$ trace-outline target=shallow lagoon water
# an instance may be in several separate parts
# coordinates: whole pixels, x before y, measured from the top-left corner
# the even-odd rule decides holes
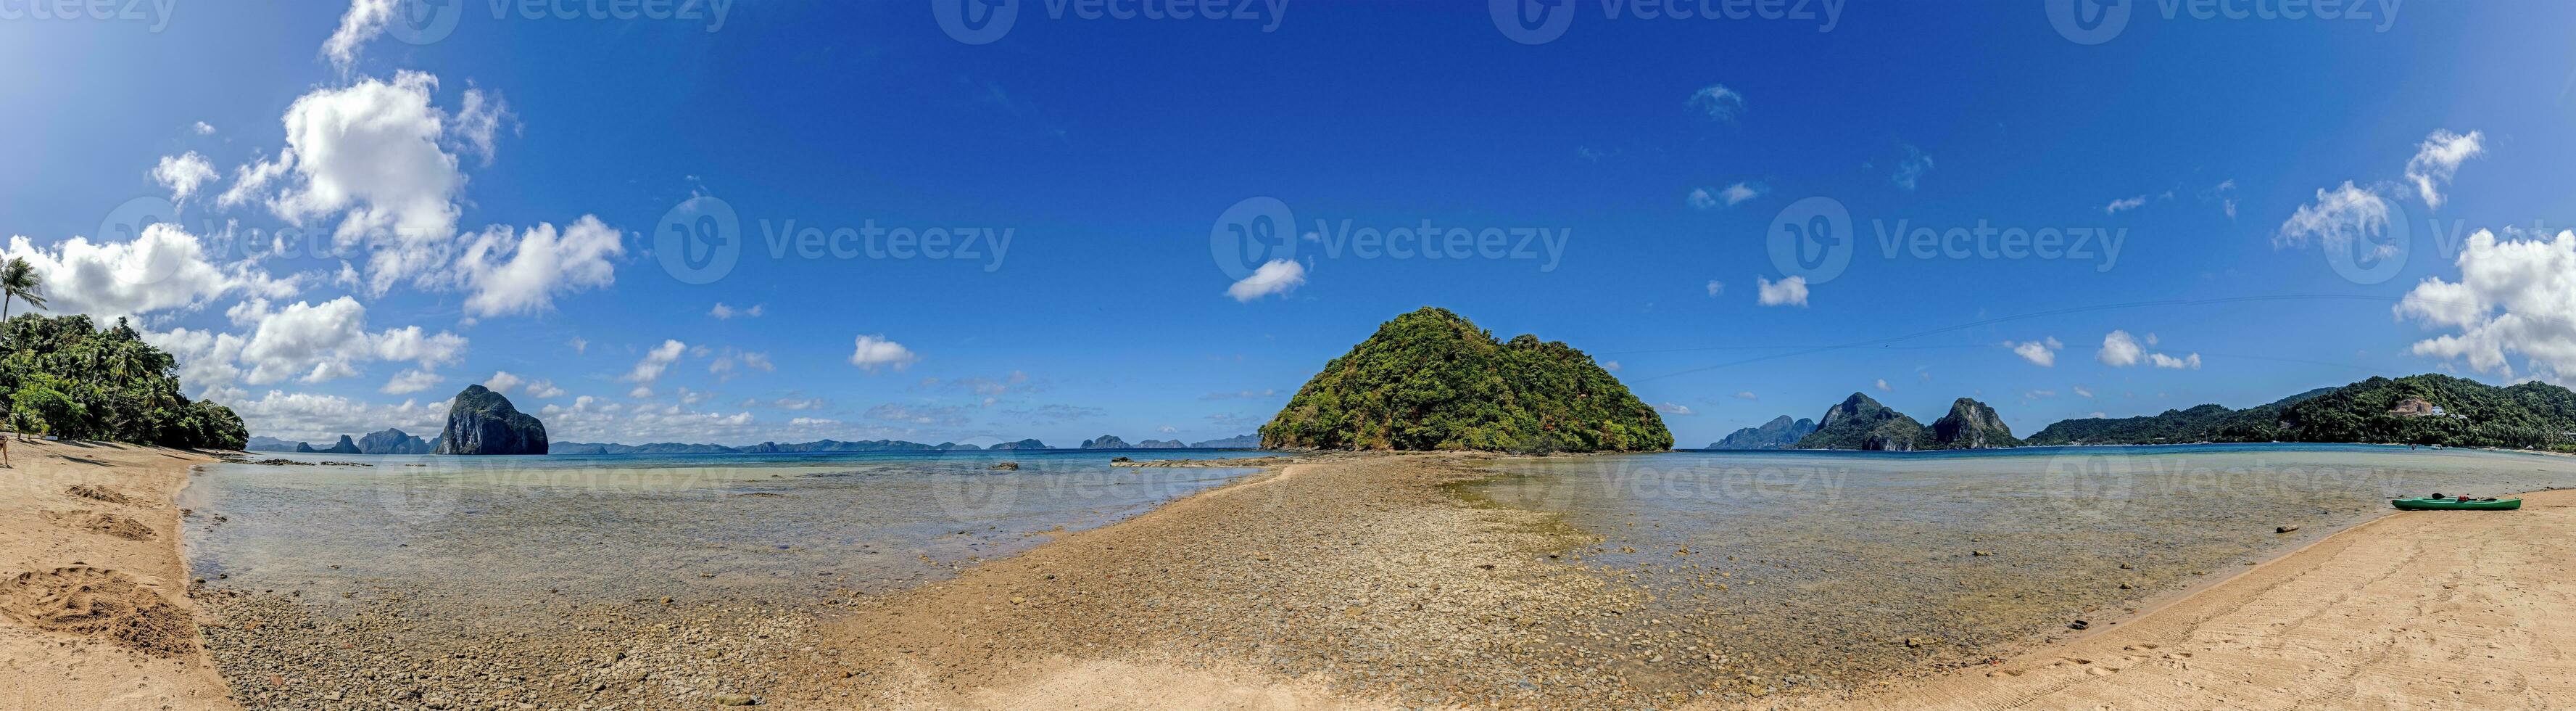
[[[2576,485],[2576,458],[2503,452],[2350,445],[2210,445],[2192,446],[2045,448],[1953,453],[1691,452],[1513,461],[1494,466],[1505,475],[1459,487],[1464,496],[1496,505],[1555,513],[1599,542],[1564,553],[1564,559],[1653,590],[1657,601],[1633,618],[1640,629],[1719,650],[1707,660],[1725,671],[1788,687],[1847,688],[1905,670],[1978,661],[2068,629],[2075,620],[2104,626],[2155,597],[2212,580],[2385,511],[2390,497],[2431,493],[2493,495]]]
[[[273,455],[295,460],[366,465],[277,466],[232,463],[208,465],[194,478],[180,505],[193,509],[186,545],[194,574],[224,588],[304,592],[307,600],[332,600],[370,589],[410,589],[494,601],[560,596],[609,600],[671,596],[797,598],[843,590],[882,590],[940,576],[959,561],[1008,555],[1043,541],[1052,529],[1078,530],[1110,523],[1253,471],[1222,468],[1112,468],[1112,456],[1218,458],[1261,454],[1256,452],[1155,450],[1151,452],[998,452],[494,457]],[[1017,472],[990,469],[1005,460],[1021,465]]]

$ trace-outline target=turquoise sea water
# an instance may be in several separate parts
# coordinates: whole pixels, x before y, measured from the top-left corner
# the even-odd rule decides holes
[[[304,592],[306,600],[336,600],[340,593],[408,589],[493,599],[544,594],[612,599],[675,596],[795,598],[843,589],[877,590],[938,576],[961,561],[1007,555],[1042,542],[1047,531],[1101,526],[1253,471],[1228,468],[1113,468],[1110,458],[1225,458],[1264,454],[1237,450],[1083,451],[484,457],[315,455],[257,455],[311,462],[348,462],[356,465],[288,466],[219,463],[202,468],[180,500],[190,510],[186,546],[194,574],[222,587]],[[1001,462],[1016,462],[1017,471],[993,470]]]

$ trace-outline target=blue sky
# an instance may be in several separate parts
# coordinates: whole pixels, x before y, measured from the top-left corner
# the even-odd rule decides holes
[[[727,3],[684,17],[618,19],[617,4],[449,5],[453,26],[411,29],[408,1],[216,7],[176,0],[122,17],[67,17],[0,1],[0,127],[0,232],[52,277],[56,311],[130,316],[181,357],[189,389],[240,409],[258,434],[307,439],[392,426],[434,430],[446,397],[470,382],[495,382],[567,440],[753,442],[815,439],[1213,438],[1252,431],[1324,362],[1406,309],[1443,305],[1496,332],[1564,340],[1608,362],[1692,446],[1780,414],[1810,417],[1855,390],[1928,420],[1961,395],[1992,402],[2019,433],[2067,416],[2143,414],[2210,401],[2239,406],[2370,376],[2447,371],[2507,383],[2576,369],[2576,242],[2554,239],[2569,224],[2576,51],[2561,38],[2576,9],[2559,3],[2369,4],[2369,19],[2280,18],[2281,4],[2242,2],[2243,20],[2132,0],[2124,22],[2059,29],[2044,3],[1886,3],[1812,4],[1813,18],[1642,18],[1640,6],[1576,0],[1561,34],[1514,39],[1481,3],[1288,2],[1245,19],[1082,19],[1077,6],[1021,1],[998,37],[942,29],[938,3]],[[1849,219],[1822,223],[1851,257],[1838,272],[1788,273],[1771,239],[1829,202]],[[1509,243],[1434,257],[1362,250],[1346,232],[1413,231],[1425,222]],[[735,215],[705,242],[741,249],[729,270],[696,273],[668,250],[718,201]],[[828,235],[873,228],[976,234],[945,259]],[[1290,219],[1250,259],[1220,264],[1227,227],[1259,213]],[[2004,232],[2084,235],[2073,254],[2000,252]],[[801,254],[789,222],[824,239],[819,255]],[[1932,227],[1933,247],[1917,254],[1899,228]],[[132,229],[137,213],[175,213],[167,229]],[[267,250],[281,233],[322,249]]]

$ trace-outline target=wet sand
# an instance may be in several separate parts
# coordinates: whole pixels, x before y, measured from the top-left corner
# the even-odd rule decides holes
[[[2518,512],[2404,512],[2373,520],[2156,609],[2129,623],[2046,650],[1850,705],[1870,709],[2239,708],[2264,709],[2322,708],[2554,709],[2576,707],[2576,634],[2576,536],[2576,490],[2528,493]]]
[[[181,511],[171,503],[187,479],[189,467],[211,458],[166,449],[99,443],[11,442],[9,456],[14,466],[0,473],[0,615],[0,710],[75,709],[236,709],[199,645],[179,542]]]

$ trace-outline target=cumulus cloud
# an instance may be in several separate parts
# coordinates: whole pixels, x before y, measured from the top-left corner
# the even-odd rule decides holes
[[[505,394],[524,383],[523,379],[519,376],[506,371],[496,371],[493,375],[480,383],[493,392]]]
[[[708,315],[721,320],[727,320],[737,317],[758,317],[762,315],[764,310],[764,305],[756,305],[742,309],[733,308],[722,302],[717,302],[710,311]]]
[[[1723,85],[1713,84],[1695,91],[1686,102],[1687,105],[1704,113],[1708,119],[1724,122],[1733,122],[1745,108],[1745,99],[1741,94]]]
[[[1706,284],[1705,289],[1708,296],[1712,297],[1716,297],[1722,294],[1724,290],[1724,284],[1716,280],[1709,280]]]
[[[192,125],[191,130],[194,134],[201,136],[205,136],[213,134],[216,130],[213,126],[203,121],[197,121]]]
[[[259,399],[248,399],[247,394],[236,391],[218,394],[221,401],[241,416],[248,430],[255,434],[291,440],[326,441],[342,434],[356,435],[389,427],[399,428],[411,432],[435,432],[443,427],[450,404],[446,399],[424,403],[408,400],[398,404],[381,404],[352,400],[341,396],[271,390]]]
[[[897,371],[903,370],[918,360],[917,354],[899,343],[888,340],[881,335],[860,335],[855,338],[854,352],[849,358],[850,363],[870,373],[875,373],[881,368],[890,368]]]
[[[1687,416],[1695,414],[1689,407],[1681,404],[1669,402],[1663,402],[1656,406],[1658,410],[1664,414],[1680,416]]]
[[[650,351],[620,380],[647,385],[657,380],[668,368],[686,353],[687,345],[677,340],[666,340],[659,346]],[[638,387],[644,394],[636,397],[650,396],[649,389]]]
[[[2372,191],[2359,188],[2349,180],[2337,188],[2317,190],[2315,202],[2300,207],[2275,231],[2274,246],[2304,246],[2313,238],[2332,250],[2347,249],[2353,240],[2360,237],[2382,235],[2388,230],[2392,209],[2386,199]],[[2383,244],[2380,249],[2384,251],[2392,248]]]
[[[248,301],[227,312],[238,324],[256,324],[253,332],[240,344],[239,355],[248,383],[265,384],[291,378],[310,383],[357,375],[360,366],[372,362],[411,362],[423,371],[459,361],[467,345],[466,339],[448,332],[428,333],[417,325],[371,332],[366,329],[366,309],[352,298],[345,296],[316,305],[301,301],[273,311],[265,300]]]
[[[1892,387],[1884,378],[1875,380],[1874,387],[1878,390],[1884,392],[1892,392]]]
[[[11,238],[5,256],[25,259],[42,278],[51,312],[88,314],[101,319],[144,314],[167,309],[194,309],[226,296],[285,298],[298,292],[298,279],[275,279],[247,262],[218,267],[209,260],[205,241],[169,222],[146,226],[141,234],[128,242],[94,242],[78,236],[47,249],[35,247],[24,235]]]
[[[177,156],[162,156],[150,174],[156,183],[171,191],[173,200],[183,202],[196,193],[200,187],[217,179],[217,172],[203,156],[193,151],[189,151]]]
[[[2438,209],[2445,199],[2441,191],[2452,179],[2463,162],[2484,153],[2482,132],[2473,130],[2464,135],[2443,129],[2432,132],[2419,146],[2417,153],[2408,162],[2405,168],[2405,178],[2416,187],[2419,196],[2428,207]]]
[[[342,16],[336,30],[325,41],[321,51],[336,67],[345,72],[355,63],[366,43],[383,34],[402,0],[353,0],[349,8]]]
[[[2005,341],[2003,345],[2025,360],[2043,367],[2053,367],[2056,357],[2056,352],[2063,347],[2062,343],[2053,337],[2047,337],[2038,341],[2021,342]]]
[[[2202,361],[2198,353],[2193,353],[2178,357],[2162,353],[2147,352],[2145,347],[2155,345],[2157,339],[2151,333],[2142,344],[2138,338],[2123,330],[2113,330],[2105,336],[2102,347],[2097,354],[2097,360],[2112,367],[2129,367],[2145,362],[2159,368],[2180,369],[2200,369]]]
[[[1739,399],[1750,401],[1758,400],[1758,395],[1750,391],[1740,391],[1733,396]]]
[[[429,389],[442,381],[444,377],[434,373],[416,369],[407,369],[398,373],[378,390],[383,393],[397,395],[409,394]]]
[[[558,397],[566,393],[563,389],[555,386],[550,380],[535,380],[526,384],[525,395],[532,398],[547,399]]]
[[[1300,263],[1284,259],[1274,259],[1257,268],[1254,273],[1230,285],[1226,293],[1239,302],[1247,302],[1274,294],[1283,294],[1305,283],[1306,268]]]
[[[2105,208],[2106,214],[2116,214],[2123,211],[2132,210],[2142,206],[2147,202],[2147,198],[2144,194],[2129,198],[2119,199],[2110,202]]]
[[[1808,289],[1805,279],[1801,276],[1789,276],[1777,282],[1773,282],[1765,278],[1757,276],[1757,299],[1760,304],[1766,306],[1792,305],[1803,307],[1807,305]]]
[[[2507,240],[2486,229],[2473,233],[2454,262],[2460,273],[2457,282],[2429,276],[2394,306],[2396,314],[2430,328],[2455,331],[2414,343],[2410,350],[2417,355],[2464,361],[2480,372],[2514,373],[2508,354],[2523,354],[2532,370],[2556,379],[2576,370],[2576,232],[2563,231],[2546,239],[2509,230]]]
[[[505,226],[492,226],[470,240],[455,266],[456,279],[467,288],[466,311],[476,317],[536,312],[552,308],[554,295],[614,284],[613,259],[624,254],[620,233],[593,216],[585,215],[560,232],[551,224],[543,223],[520,234]]]
[[[2143,347],[2132,335],[2122,330],[2115,330],[2107,334],[2096,357],[2100,362],[2115,367],[2127,367],[2137,364],[2143,355]]]

